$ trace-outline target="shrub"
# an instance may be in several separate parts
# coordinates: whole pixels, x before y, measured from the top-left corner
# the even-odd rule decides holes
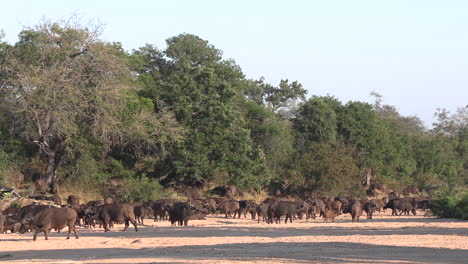
[[[468,220],[468,192],[462,195],[458,195],[445,193],[438,198],[433,201],[432,210],[434,214],[440,217],[445,218],[457,218],[461,219]]]
[[[162,186],[160,184],[156,179],[151,179],[144,174],[138,177],[129,177],[124,180],[125,184],[121,186],[117,192],[118,196],[122,198],[125,201],[131,201],[142,202],[151,201],[164,198],[169,196],[170,194],[164,191]]]

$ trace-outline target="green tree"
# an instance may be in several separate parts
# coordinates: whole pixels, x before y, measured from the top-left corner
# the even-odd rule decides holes
[[[240,108],[244,113],[247,124],[247,127],[250,131],[250,136],[255,146],[264,152],[270,173],[273,178],[279,177],[284,174],[289,169],[292,156],[294,153],[294,140],[292,123],[288,120],[282,118],[273,112],[273,111],[266,106],[250,101],[240,103]]]
[[[320,97],[314,96],[304,103],[300,105],[294,120],[294,125],[296,132],[300,134],[304,138],[304,142],[322,142],[335,143],[337,132],[337,116],[333,107],[322,98]]]
[[[307,94],[307,90],[304,89],[300,83],[296,81],[290,83],[289,80],[281,80],[278,86],[273,86],[272,84],[266,83],[263,77],[258,80],[253,81],[251,80],[246,84],[243,90],[244,94],[246,98],[255,102],[258,104],[264,104],[275,112],[281,108],[290,107],[299,100],[300,101],[305,100],[305,95]]]
[[[145,88],[141,95],[153,100],[158,112],[158,105],[165,104],[173,110],[179,122],[184,125],[188,132],[186,139],[175,147],[164,163],[159,165],[157,174],[165,185],[176,184],[203,185],[210,181],[223,178],[224,183],[233,183],[243,187],[257,186],[268,181],[269,175],[262,149],[255,147],[250,137],[250,132],[242,114],[237,108],[236,102],[240,98],[242,89],[245,79],[239,67],[231,60],[222,60],[222,52],[206,41],[194,35],[188,34],[181,34],[167,40],[167,47],[165,51],[161,51],[149,45],[133,52],[134,70],[138,74],[140,82]]]
[[[304,180],[303,186],[310,191],[319,195],[339,196],[340,195],[362,196],[363,192],[360,169],[356,165],[356,163],[353,157],[353,151],[341,143],[336,144],[322,143],[315,143],[310,145],[308,150],[299,155],[297,159],[297,166]]]

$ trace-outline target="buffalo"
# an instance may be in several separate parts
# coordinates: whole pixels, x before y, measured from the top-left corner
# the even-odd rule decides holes
[[[125,204],[106,204],[101,206],[97,208],[97,212],[98,218],[102,221],[105,232],[109,231],[109,226],[111,221],[116,222],[120,222],[125,221],[125,226],[123,230],[124,232],[128,227],[130,221],[135,228],[135,231],[138,231],[137,225],[135,219],[134,209],[133,206],[123,203]]]
[[[225,200],[221,202],[221,203],[218,207],[219,210],[224,213],[226,218],[231,217],[231,213],[234,213],[235,216],[235,214],[239,209],[239,202],[235,200]]]
[[[45,236],[45,240],[48,240],[48,233],[50,229],[55,229],[59,230],[68,225],[68,234],[67,239],[69,239],[72,231],[73,231],[77,240],[79,237],[75,227],[77,216],[76,211],[70,208],[56,208],[52,207],[50,208],[45,208],[36,213],[32,218],[24,218],[22,221],[27,223],[31,225],[35,230],[33,241],[35,241],[38,233],[43,232]]]

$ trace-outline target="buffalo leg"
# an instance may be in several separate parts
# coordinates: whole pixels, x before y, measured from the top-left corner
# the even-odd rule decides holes
[[[130,218],[129,220],[133,225],[135,228],[136,233],[138,230],[137,225],[134,219]]]
[[[71,232],[70,231],[71,227],[72,228],[75,235],[75,238],[78,239],[79,239],[78,232],[77,234],[76,226],[75,225],[71,225],[70,227],[69,225],[69,237]]]
[[[108,232],[109,230],[110,221],[109,217],[106,216],[102,222],[102,224],[105,230],[105,232]]]
[[[36,230],[35,231],[35,232],[33,236],[33,241],[36,241],[37,237],[37,235],[40,231],[38,229]]]
[[[124,229],[121,231],[126,231],[126,230],[129,226],[129,219],[126,219],[124,220],[125,224]]]

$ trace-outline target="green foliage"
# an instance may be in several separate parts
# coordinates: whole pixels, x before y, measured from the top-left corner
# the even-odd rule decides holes
[[[303,137],[305,142],[323,142],[334,143],[337,135],[337,116],[333,107],[320,97],[314,96],[304,103],[300,105],[296,118],[294,121],[296,131]]]
[[[263,76],[261,79],[254,81],[250,80],[246,82],[243,88],[243,92],[246,98],[258,104],[263,104],[275,111],[283,107],[288,107],[295,103],[296,101],[301,100],[305,100],[305,95],[307,94],[307,90],[305,90],[299,82],[295,81],[290,83],[289,80],[281,80],[277,87],[265,82]]]
[[[263,105],[250,101],[248,101],[243,103],[241,108],[244,113],[247,124],[247,127],[250,131],[250,136],[255,146],[263,151],[269,170],[273,177],[283,174],[287,168],[288,165],[294,152],[294,140],[291,122],[280,117],[270,109]]]
[[[240,187],[256,186],[268,182],[268,175],[265,158],[262,152],[254,147],[243,116],[234,103],[240,95],[241,86],[244,82],[244,77],[238,66],[232,60],[222,60],[221,56],[222,52],[198,37],[190,34],[182,34],[167,40],[168,48],[162,53],[149,45],[133,53],[134,61],[138,61],[136,69],[139,73],[140,84],[144,86],[143,96],[152,99],[158,112],[159,105],[164,104],[173,110],[177,119],[187,130],[187,134],[184,140],[174,145],[173,150],[165,156],[164,161],[156,171],[158,176],[165,185],[202,185],[212,180],[213,170],[228,175],[226,183],[236,184]]]
[[[3,151],[1,148],[0,150],[0,168],[5,168],[11,164],[11,161],[9,155]]]
[[[144,174],[137,177],[130,177],[124,180],[125,183],[118,189],[117,194],[125,201],[132,201],[141,202],[152,201],[168,197],[169,193],[163,190],[163,188],[157,180],[149,178]]]
[[[372,172],[373,182],[384,183],[397,190],[413,184],[434,194],[444,189],[454,192],[465,189],[468,182],[468,107],[459,108],[454,115],[443,109],[436,113],[437,121],[431,131],[426,130],[418,117],[400,115],[395,106],[382,105],[382,96],[374,92],[375,105],[362,102],[342,103],[333,96],[313,96],[305,102],[306,91],[298,81],[281,80],[278,85],[269,84],[262,78],[255,80],[246,79],[240,67],[231,59],[223,59],[222,52],[207,41],[191,34],[182,34],[169,38],[165,51],[148,44],[129,53],[118,42],[110,43],[99,40],[99,30],[83,27],[71,20],[67,22],[43,21],[36,26],[22,31],[17,42],[11,45],[3,41],[0,33],[0,162],[0,177],[16,173],[16,167],[26,174],[43,173],[60,180],[66,187],[86,186],[97,194],[106,193],[110,179],[123,179],[130,187],[120,190],[127,200],[149,200],[162,196],[161,186],[183,185],[196,186],[235,184],[242,190],[280,185],[282,191],[298,194],[304,192],[328,195],[364,195],[362,186],[367,172]],[[440,201],[458,209],[458,200],[450,197]],[[27,165],[32,160],[41,164]]]
[[[450,192],[446,192],[437,198],[433,200],[432,207],[432,212],[436,215],[443,218],[459,218],[464,220],[468,220],[468,194],[466,193],[463,195],[456,195]]]
[[[357,167],[352,155],[352,150],[348,149],[344,144],[340,143],[335,144],[317,143],[310,146],[308,150],[301,154],[297,159],[297,167],[304,180],[304,186],[310,191],[322,195],[337,196],[342,195],[359,197],[363,196],[362,179],[362,171]]]

